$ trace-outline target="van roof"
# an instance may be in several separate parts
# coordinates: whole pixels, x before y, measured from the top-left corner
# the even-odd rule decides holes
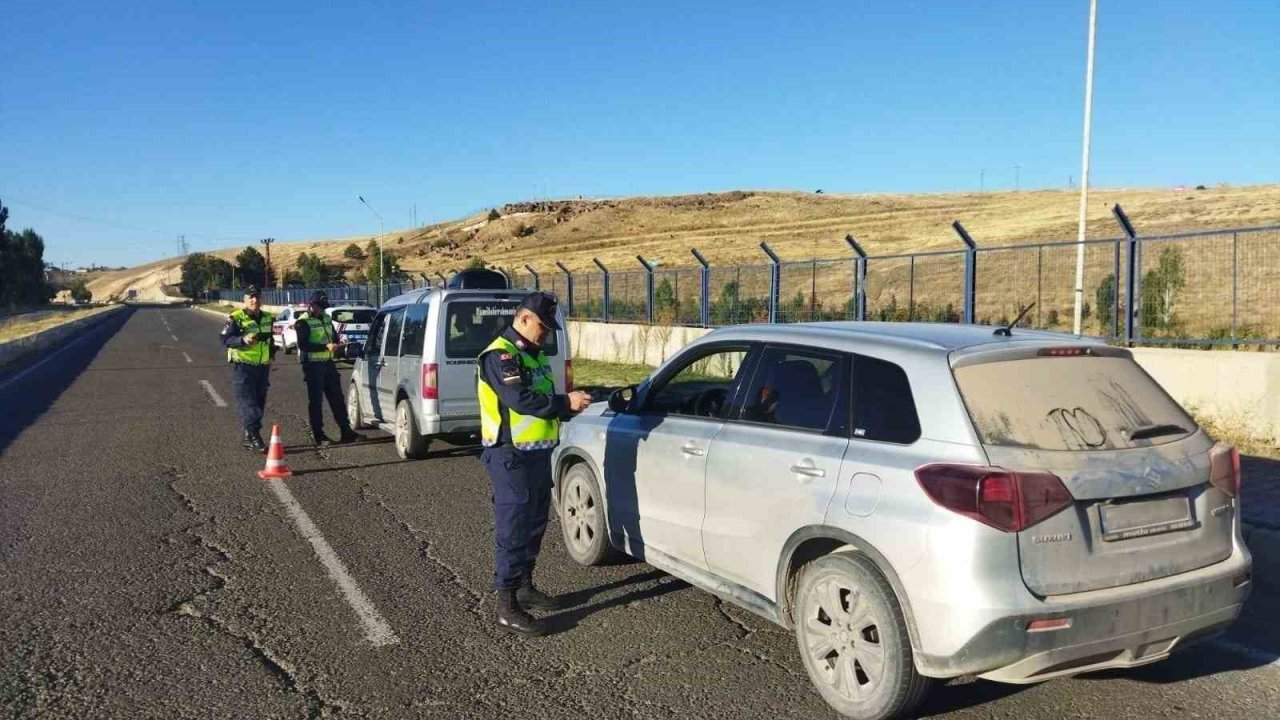
[[[445,289],[436,287],[410,291],[389,299],[382,305],[382,309],[426,302],[437,302],[449,299],[481,298],[494,298],[519,300],[534,290],[527,288],[493,289]]]

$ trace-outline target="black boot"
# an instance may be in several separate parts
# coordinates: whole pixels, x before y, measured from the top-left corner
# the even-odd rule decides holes
[[[312,436],[313,440],[313,446],[316,448],[325,448],[332,445],[332,440],[325,435],[323,431],[319,431],[317,432],[313,432]]]
[[[367,440],[365,435],[356,432],[348,427],[342,429],[339,441],[339,443],[345,444]]]
[[[540,611],[554,611],[562,608],[563,604],[559,599],[545,594],[534,586],[531,578],[526,578],[517,592],[517,598],[521,606]]]
[[[262,437],[259,431],[252,431],[251,436],[252,447],[256,452],[265,453],[267,450],[267,446]]]
[[[521,606],[515,590],[499,590],[497,594],[497,620],[500,627],[510,632],[529,637],[537,637],[545,635],[547,631],[545,623],[530,616]]]
[[[254,433],[248,430],[243,431],[242,446],[247,449],[256,451],[258,449],[255,445]]]

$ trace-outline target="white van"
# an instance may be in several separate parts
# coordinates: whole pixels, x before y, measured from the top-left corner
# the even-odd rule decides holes
[[[353,429],[374,426],[394,434],[396,449],[401,458],[415,459],[425,457],[431,437],[438,437],[458,444],[479,437],[480,419],[476,388],[476,358],[511,322],[519,303],[531,289],[453,289],[427,288],[395,297],[378,309],[361,357],[356,359],[347,396],[347,407]],[[544,348],[554,370],[556,393],[564,393],[573,388],[568,334],[562,329],[551,334]],[[568,327],[562,311],[558,311],[561,327]]]

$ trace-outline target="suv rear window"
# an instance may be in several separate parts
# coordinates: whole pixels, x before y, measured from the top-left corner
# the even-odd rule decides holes
[[[367,324],[371,323],[375,315],[374,309],[337,309],[330,312],[331,317],[334,322],[352,324]]]
[[[978,435],[983,444],[1046,450],[1113,450],[1146,447],[1182,439],[1195,431],[1198,425],[1137,363],[1127,357],[1040,357],[969,365],[954,369],[955,378]]]
[[[487,300],[475,301],[459,301],[446,302],[445,325],[445,355],[449,358],[475,358],[500,334],[510,325],[519,303],[515,301]],[[550,357],[558,354],[556,333],[550,333],[543,348],[544,353]]]

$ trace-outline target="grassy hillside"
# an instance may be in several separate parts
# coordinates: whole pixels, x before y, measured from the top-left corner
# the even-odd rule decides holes
[[[1046,191],[893,195],[850,195],[739,191],[696,195],[511,204],[497,209],[502,217],[489,221],[485,213],[430,227],[388,232],[384,241],[387,252],[394,252],[408,271],[435,273],[459,269],[473,256],[502,267],[520,268],[526,263],[550,273],[558,260],[573,269],[591,269],[593,256],[615,269],[635,269],[637,253],[667,266],[692,264],[689,248],[696,247],[715,264],[765,261],[757,245],[765,240],[787,261],[847,255],[842,238],[852,232],[872,255],[960,247],[949,223],[959,219],[982,246],[1075,239],[1078,193],[1065,190]],[[1114,237],[1119,233],[1109,208],[1120,202],[1143,234],[1280,223],[1280,184],[1179,191],[1167,189],[1105,189],[1091,191],[1088,233],[1091,238]],[[170,259],[128,270],[102,274],[89,285],[97,299],[122,294],[131,287],[159,292],[178,260]],[[273,245],[275,267],[293,267],[300,252],[315,253],[336,266],[353,267],[341,254],[349,243],[366,244],[374,235]],[[241,248],[236,247],[214,252],[230,261]]]

